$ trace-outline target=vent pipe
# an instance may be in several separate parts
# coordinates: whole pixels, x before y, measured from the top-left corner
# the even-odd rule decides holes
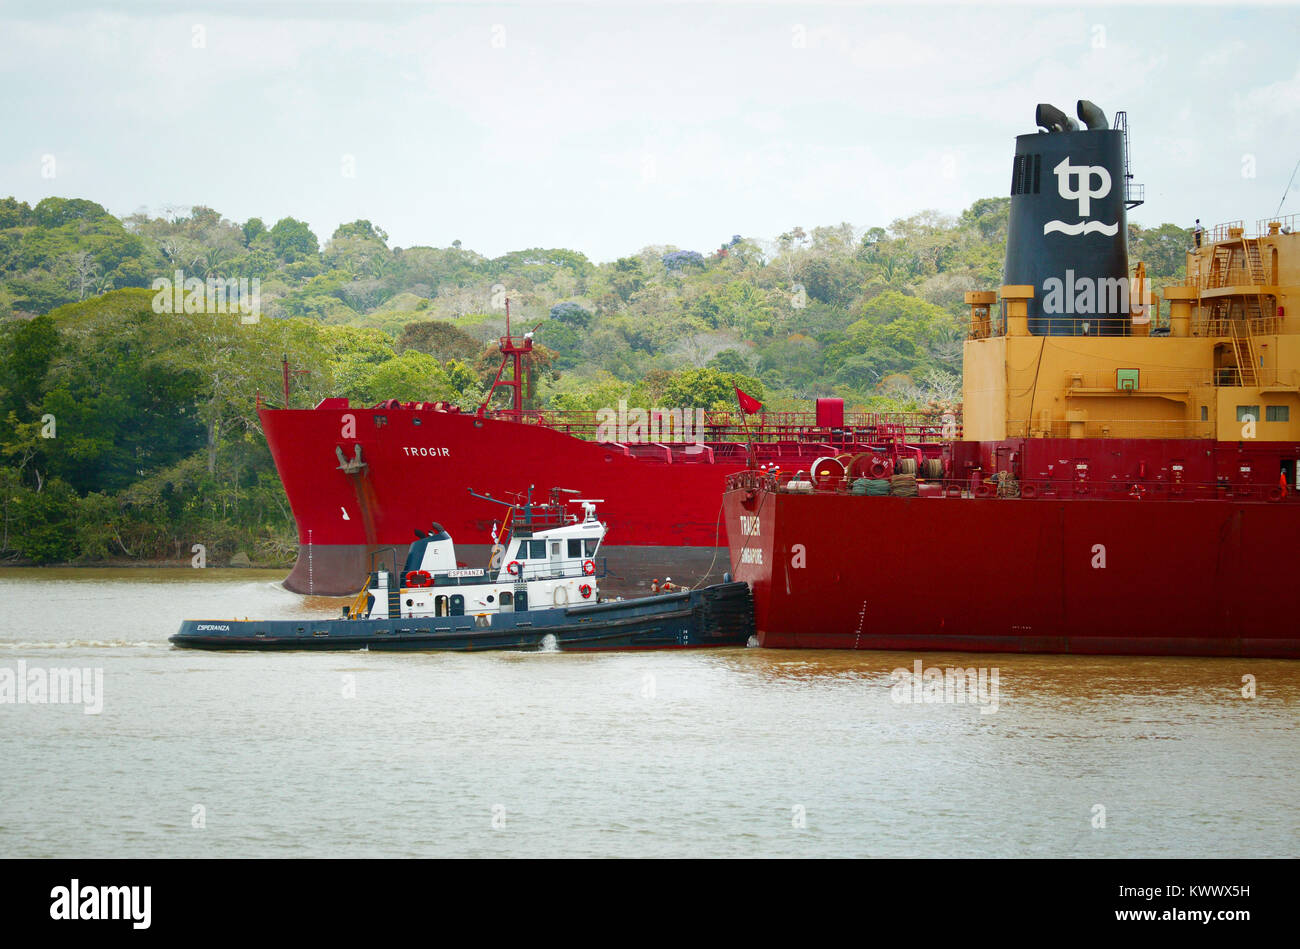
[[[1077,104],[1077,113],[1080,119],[1089,130],[1105,130],[1110,127],[1104,112],[1093,103],[1087,100],[1079,100]]]
[[[1037,124],[1048,132],[1053,133],[1076,131],[1078,127],[1074,120],[1055,107],[1049,104],[1042,103],[1037,106],[1035,115]]]

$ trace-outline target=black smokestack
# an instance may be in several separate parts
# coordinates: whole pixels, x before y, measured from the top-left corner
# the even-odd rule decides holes
[[[1028,307],[1029,331],[1035,335],[1123,335],[1127,330],[1127,234],[1124,165],[1125,131],[1106,128],[1078,129],[1070,119],[1049,105],[1039,105],[1036,115],[1039,124],[1050,131],[1020,135],[1016,139],[1004,284],[1034,286],[1035,294]],[[1088,124],[1105,123],[1104,114],[1090,103],[1080,101],[1080,115]]]

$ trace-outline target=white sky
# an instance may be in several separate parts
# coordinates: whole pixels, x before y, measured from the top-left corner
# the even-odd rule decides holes
[[[1141,224],[1262,218],[1275,212],[1300,153],[1300,11],[1294,6],[1124,6],[609,3],[194,3],[28,3],[0,1],[0,192],[34,203],[47,195],[90,198],[117,214],[206,203],[235,221],[291,215],[308,221],[323,242],[340,222],[369,218],[398,246],[447,245],[455,239],[489,256],[533,246],[570,247],[604,261],[656,243],[708,252],[737,233],[763,240],[799,224],[881,225],[929,207],[953,214],[978,198],[1007,193],[1014,135],[1033,131],[1034,105],[1045,100],[1072,113],[1079,97],[1129,113],[1135,177],[1147,186],[1147,205],[1132,213]],[[1283,210],[1300,213],[1300,182]],[[53,155],[55,178],[41,175]]]

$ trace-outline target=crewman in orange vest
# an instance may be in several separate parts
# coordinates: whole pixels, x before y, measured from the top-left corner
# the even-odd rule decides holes
[[[670,577],[666,577],[661,589],[665,593],[673,592],[678,589],[677,585],[673,584]]]
[[[1286,471],[1282,470],[1279,477],[1279,486],[1281,490],[1282,499],[1288,496],[1288,487]]]
[[[654,595],[660,593],[660,582],[658,578],[652,579],[651,588],[651,594]]]

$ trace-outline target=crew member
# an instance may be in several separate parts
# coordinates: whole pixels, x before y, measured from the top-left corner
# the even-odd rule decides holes
[[[1199,219],[1196,218],[1194,230],[1194,248],[1198,250],[1202,247],[1203,229]]]
[[[670,577],[666,577],[661,589],[662,592],[669,593],[678,589],[678,586],[672,583]]]
[[[660,582],[658,578],[653,578],[650,589],[652,595],[658,594],[660,591]]]

